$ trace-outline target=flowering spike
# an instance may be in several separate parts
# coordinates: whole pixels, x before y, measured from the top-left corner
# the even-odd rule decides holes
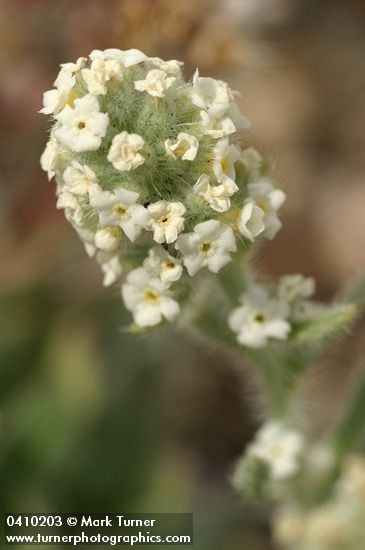
[[[242,149],[236,136],[250,127],[248,120],[240,114],[233,92],[225,82],[201,76],[197,70],[191,83],[184,80],[181,62],[148,57],[138,50],[93,50],[88,58],[80,58],[74,63],[63,64],[52,90],[45,93],[42,113],[53,116],[53,125],[50,138],[40,162],[50,180],[54,175],[57,183],[58,207],[64,210],[66,216],[84,242],[87,253],[96,258],[104,275],[104,285],[112,284],[124,275],[123,298],[137,325],[148,326],[176,318],[178,309],[174,306],[174,315],[154,305],[152,315],[152,293],[164,296],[186,296],[187,280],[203,268],[215,274],[231,262],[237,250],[245,251],[260,235],[272,239],[280,227],[277,212],[285,197],[261,171],[262,157],[251,147]],[[132,306],[126,290],[138,289],[131,274],[143,268],[144,278],[151,277],[151,292]],[[149,303],[149,314],[146,318],[140,311],[143,303]],[[169,288],[162,291],[162,284]]]

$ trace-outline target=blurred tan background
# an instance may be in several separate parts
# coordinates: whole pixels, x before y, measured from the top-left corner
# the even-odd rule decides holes
[[[87,258],[74,231],[55,208],[54,185],[39,168],[39,158],[47,138],[48,124],[38,112],[43,91],[51,88],[61,62],[71,61],[97,48],[139,48],[149,55],[184,60],[187,79],[198,66],[202,74],[224,79],[241,92],[241,107],[254,126],[245,141],[273,159],[277,175],[288,195],[282,217],[284,227],[276,239],[263,247],[256,264],[266,274],[301,272],[318,278],[317,298],[328,299],[365,264],[365,3],[360,0],[199,0],[0,0],[0,197],[0,508],[15,511],[196,511],[199,537],[196,548],[227,550],[270,548],[265,509],[254,513],[244,507],[230,489],[225,474],[254,429],[257,405],[252,384],[228,358],[168,332],[139,339],[119,330],[126,318],[117,291],[102,288],[98,266]],[[319,430],[332,419],[338,393],[346,383],[350,368],[364,352],[365,330],[360,327],[345,345],[339,346],[314,375],[315,389],[308,399],[309,406],[317,413]]]

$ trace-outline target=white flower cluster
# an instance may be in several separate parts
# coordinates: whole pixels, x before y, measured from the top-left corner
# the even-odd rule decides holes
[[[283,548],[303,550],[360,550],[365,548],[365,533],[364,529],[365,513],[365,462],[362,456],[351,455],[347,458],[344,466],[344,470],[339,480],[335,485],[333,493],[327,501],[322,504],[308,510],[303,510],[293,506],[283,508],[276,516],[274,524],[274,531],[276,540]]]
[[[271,421],[265,423],[258,431],[253,442],[249,446],[243,458],[243,464],[248,461],[256,460],[265,465],[268,470],[270,480],[282,481],[295,475],[299,470],[305,445],[304,439],[301,433],[282,424],[276,421]],[[242,470],[242,466],[238,466],[238,471]]]
[[[304,463],[303,456],[307,447],[306,442],[302,433],[282,422],[272,420],[266,422],[257,432],[253,441],[249,444],[244,453],[236,463],[232,473],[231,480],[233,487],[247,498],[251,498],[256,501],[277,499],[287,493],[288,483],[292,481],[301,471]]]
[[[307,299],[315,292],[315,281],[311,278],[307,278],[299,274],[294,274],[281,277],[276,287],[272,288],[259,284],[252,284],[241,297],[241,305],[232,311],[228,320],[231,330],[237,334],[237,340],[241,345],[253,348],[260,348],[265,346],[269,339],[284,340],[288,337],[293,323],[310,319],[317,315],[322,309],[320,305]]]
[[[62,65],[53,89],[45,93],[42,113],[53,116],[53,127],[40,163],[50,178],[56,176],[58,205],[84,242],[87,253],[96,258],[104,274],[104,285],[110,285],[124,277],[121,296],[139,327],[155,326],[162,320],[175,321],[181,307],[176,298],[187,285],[186,280],[204,267],[215,274],[229,263],[237,249],[246,249],[259,237],[274,238],[281,225],[277,213],[285,199],[285,194],[274,186],[268,175],[266,163],[253,148],[242,149],[236,136],[251,125],[240,113],[233,93],[226,83],[212,78],[201,77],[197,70],[190,84],[183,79],[181,62],[149,58],[138,50],[108,49],[104,51],[95,50],[86,58]],[[267,337],[284,338],[289,330],[285,306],[279,312],[275,303],[267,300],[265,312],[271,319],[270,323],[255,320],[261,328],[253,334],[239,337],[242,343],[262,344]],[[236,313],[230,322],[233,328],[249,322]],[[246,309],[254,308],[251,297]],[[265,337],[261,329],[265,325]]]
[[[304,440],[302,434],[295,430],[288,428],[277,422],[271,421],[262,426],[256,435],[254,442],[250,444],[247,454],[264,462],[269,466],[271,476],[275,479],[282,480],[293,476],[298,472],[304,448]]]

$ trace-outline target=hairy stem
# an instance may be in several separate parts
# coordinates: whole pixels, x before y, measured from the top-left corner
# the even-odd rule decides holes
[[[365,425],[365,368],[363,365],[359,373],[354,382],[353,389],[344,412],[342,419],[337,428],[333,438],[333,446],[339,462],[351,448],[355,446],[362,434],[363,436]]]

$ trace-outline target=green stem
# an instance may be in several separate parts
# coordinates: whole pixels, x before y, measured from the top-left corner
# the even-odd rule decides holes
[[[228,284],[228,276],[225,280],[227,285],[221,284],[217,291],[212,291],[212,299],[203,301],[200,306],[196,305],[199,309],[196,313],[194,320],[194,326],[198,334],[202,335],[216,345],[218,344],[244,358],[254,366],[263,383],[271,415],[275,418],[283,419],[288,417],[292,409],[293,395],[297,386],[298,376],[293,376],[292,372],[298,370],[291,365],[291,360],[298,360],[298,356],[289,351],[290,344],[274,343],[267,348],[258,350],[242,347],[237,341],[236,336],[229,328],[227,320],[232,307],[233,295],[235,295],[234,304],[238,303],[237,295],[234,290],[228,297],[227,287],[232,291],[232,286]]]
[[[288,354],[278,353],[279,346],[283,346],[285,344],[273,345],[264,350],[246,350],[245,354],[249,357],[251,362],[259,372],[266,386],[267,393],[272,416],[277,419],[283,420],[289,418],[294,410],[294,398],[298,386],[299,378],[293,374],[293,370],[289,360]]]
[[[221,288],[224,292],[228,301],[230,302],[232,308],[236,306],[239,302],[239,297],[244,291],[247,285],[248,261],[248,257],[249,249],[243,248],[243,246],[239,245],[235,260],[226,266],[218,274],[218,280]]]
[[[335,432],[332,442],[338,461],[341,461],[345,454],[356,445],[360,436],[364,434],[365,422],[365,368],[363,365],[359,374],[354,382],[354,386],[349,399],[342,418]]]

